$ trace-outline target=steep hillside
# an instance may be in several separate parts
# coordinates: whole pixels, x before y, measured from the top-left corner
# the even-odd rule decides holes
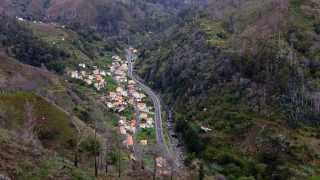
[[[171,33],[167,38],[155,41],[142,48],[138,69],[139,74],[163,95],[165,102],[173,107],[175,113],[176,129],[180,134],[186,145],[189,155],[186,160],[187,165],[197,158],[205,165],[198,169],[211,177],[221,173],[229,179],[245,178],[266,179],[289,179],[294,177],[303,179],[313,175],[319,175],[319,153],[318,149],[319,139],[319,112],[318,105],[319,80],[317,75],[319,56],[319,35],[317,28],[320,21],[318,8],[319,1],[301,1],[297,0],[269,1],[251,0],[249,1],[208,1],[208,8],[188,16],[188,12],[180,12],[186,19],[182,26]]]
[[[75,82],[67,81],[67,76],[70,68],[78,67],[79,63],[101,66],[106,64],[107,53],[104,49],[109,46],[93,33],[84,28],[80,34],[56,24],[47,24],[43,23],[17,20],[2,16],[1,22],[4,26],[0,27],[1,44],[0,63],[0,140],[0,173],[15,179],[49,179],[53,178],[64,179],[94,179],[94,160],[98,150],[100,158],[106,158],[105,143],[105,138],[108,138],[108,148],[113,149],[117,147],[116,132],[112,124],[116,116],[96,100],[102,96],[91,87],[82,86]],[[94,123],[100,124],[96,136],[92,127]]]
[[[93,0],[89,1],[83,0],[36,0],[10,1],[2,0],[0,3],[0,14],[5,14],[12,17],[18,16],[30,20],[39,20],[47,22],[58,22],[72,26],[79,24],[93,27],[106,37],[123,38],[127,41],[127,36],[131,36],[133,38],[142,38],[141,34],[145,34],[151,31],[154,32],[158,32],[163,29],[170,26],[170,22],[173,14],[175,12],[175,8],[171,7],[171,1],[161,2],[163,1],[158,1],[154,2],[145,0],[141,1],[142,0]],[[180,7],[180,3],[174,3]]]
[[[60,179],[79,178],[84,178],[88,179],[92,178],[88,171],[82,170],[72,167],[72,164],[64,164],[62,158],[72,154],[73,149],[70,144],[77,135],[75,126],[70,121],[70,117],[60,110],[53,106],[45,100],[31,93],[19,92],[6,92],[2,91],[0,97],[0,102],[1,110],[0,117],[1,121],[0,136],[0,144],[1,148],[0,157],[0,171],[10,177],[20,179],[27,179],[32,178],[37,179],[41,179],[49,177],[55,177]],[[60,170],[64,166],[71,169]]]
[[[40,22],[18,21],[14,18],[4,16],[0,18],[1,24],[6,25],[0,27],[0,32],[2,37],[0,41],[2,47],[9,55],[14,57],[20,61],[37,67],[41,67],[61,73],[63,73],[65,69],[79,64],[79,62],[93,64],[94,61],[99,59],[104,56],[105,50],[110,47],[110,43],[105,42],[95,31],[89,28],[83,28],[77,32],[68,29],[63,26],[53,23],[48,24]]]
[[[1,122],[0,129],[0,144],[1,148],[0,157],[0,172],[13,178],[23,179],[32,177],[40,179],[49,176],[66,179],[66,178],[77,177],[90,178],[89,173],[73,167],[69,163],[70,171],[58,171],[63,165],[62,157],[72,157],[73,147],[69,144],[77,137],[77,130],[76,126],[71,119],[70,115],[52,103],[56,100],[57,103],[63,103],[57,99],[64,97],[66,106],[70,105],[72,99],[66,93],[58,77],[48,71],[22,64],[2,53],[0,57],[1,62],[0,65],[0,87],[1,91],[0,96],[0,118]],[[54,99],[49,101],[49,91],[60,90],[60,95],[50,92]],[[44,98],[34,93],[48,95],[48,98]]]
[[[119,134],[118,120],[120,115],[133,118],[133,108],[120,113],[106,106],[106,95],[118,87],[109,71],[113,55],[120,52],[117,43],[111,43],[103,39],[94,29],[85,27],[76,29],[54,23],[47,23],[3,16],[0,20],[2,25],[0,29],[0,125],[0,174],[15,179],[80,179],[113,178],[120,175],[125,179],[140,179],[144,177],[151,177],[151,169],[154,165],[153,155],[145,155],[153,146],[145,147],[142,156],[135,159],[130,149],[122,143],[124,136]],[[76,72],[84,77],[77,79],[73,76]],[[99,81],[101,90],[96,85]],[[20,155],[14,156],[15,152]]]
[[[0,150],[0,173],[16,179],[92,179],[98,172],[102,178],[114,178],[122,173],[122,178],[137,179],[150,178],[155,162],[152,152],[145,152],[146,148],[142,148],[142,158],[137,160],[122,144],[117,132],[119,115],[102,103],[107,98],[104,92],[110,92],[117,87],[111,76],[105,74],[106,85],[100,92],[92,82],[93,74],[87,74],[99,69],[109,69],[114,55],[119,55],[127,44],[135,45],[140,52],[135,71],[163,96],[164,104],[173,110],[174,123],[178,136],[187,150],[185,164],[198,172],[197,179],[317,179],[320,175],[320,104],[319,100],[320,84],[320,2],[316,0],[119,0],[0,0]],[[138,135],[138,139],[156,139],[150,130]],[[131,119],[135,110],[131,109],[120,114]],[[83,81],[85,76],[89,78],[88,85]],[[194,171],[185,173],[192,176]],[[78,79],[69,77],[80,75]]]

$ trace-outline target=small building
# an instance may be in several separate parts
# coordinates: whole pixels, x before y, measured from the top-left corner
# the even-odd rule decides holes
[[[82,76],[86,76],[86,71],[80,71],[80,73]]]
[[[127,134],[126,130],[124,126],[120,126],[119,128],[120,132],[120,134],[125,135]]]
[[[99,75],[100,74],[100,70],[99,69],[95,69],[94,71],[93,69],[93,74],[95,75]]]
[[[140,113],[139,118],[142,120],[147,120],[148,118],[148,114],[146,113]]]
[[[111,99],[115,99],[117,96],[118,95],[114,92],[109,92],[109,96]]]
[[[203,132],[209,132],[213,130],[206,126],[201,126],[201,130],[205,131]]]
[[[86,79],[85,82],[89,85],[93,84],[92,80],[88,79]]]
[[[128,135],[127,138],[127,148],[130,148],[128,147],[133,146],[133,137],[130,135]]]
[[[139,103],[138,102],[137,107],[139,110],[139,111],[148,112],[148,109],[145,103]]]
[[[146,124],[147,123],[148,125],[152,125],[153,123],[153,118],[147,118]]]
[[[145,123],[141,123],[139,124],[140,128],[145,129],[146,128],[146,124]]]
[[[130,121],[132,122],[130,123],[131,127],[136,127],[137,123],[138,122],[134,119]]]
[[[120,119],[119,122],[119,124],[120,126],[124,126],[126,123],[124,119]]]
[[[140,140],[140,144],[143,145],[147,145],[148,143],[148,141],[144,139],[145,140]]]
[[[93,80],[94,78],[94,76],[90,75],[88,77],[89,80]]]
[[[100,75],[102,76],[106,76],[106,71],[102,71],[104,70],[100,71]]]
[[[17,17],[17,20],[20,21],[25,21],[23,18],[19,17]]]
[[[130,85],[135,85],[136,84],[135,81],[131,80],[129,80],[128,83]]]
[[[104,83],[94,83],[94,87],[98,90],[100,90],[104,87]]]
[[[156,163],[157,167],[161,167],[159,168],[165,167],[166,163],[166,160],[162,157],[157,157],[156,159]]]
[[[71,78],[79,79],[79,75],[78,71],[71,71]]]
[[[114,108],[115,106],[110,102],[108,102],[106,103],[108,108]]]

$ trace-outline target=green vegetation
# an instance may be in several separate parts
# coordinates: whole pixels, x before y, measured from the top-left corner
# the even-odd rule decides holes
[[[309,180],[319,180],[320,178],[320,176],[312,176],[314,177],[310,177]]]
[[[0,144],[4,143],[8,143],[10,140],[10,135],[8,130],[0,128]]]
[[[2,110],[2,116],[6,117],[4,123],[5,127],[17,129],[32,126],[32,124],[36,124],[32,131],[37,134],[39,138],[45,145],[56,146],[62,146],[66,147],[69,141],[73,139],[75,134],[75,129],[70,123],[70,118],[66,114],[49,103],[40,97],[32,93],[22,92],[15,92],[17,93],[0,94],[0,106]]]
[[[110,65],[112,54],[130,43],[139,49],[138,71],[164,98],[164,102],[174,108],[174,117],[177,131],[182,137],[187,150],[186,165],[199,165],[199,178],[210,177],[221,174],[228,179],[318,179],[320,162],[319,117],[318,98],[320,89],[320,54],[319,41],[320,27],[319,0],[290,0],[286,1],[268,0],[224,1],[205,1],[209,4],[184,6],[180,9],[181,2],[170,0],[160,1],[132,1],[131,5],[124,2],[92,2],[89,9],[87,1],[65,4],[61,11],[52,14],[47,9],[60,9],[48,0],[38,5],[40,13],[31,11],[27,0],[7,5],[10,14],[18,15],[22,14],[29,19],[41,19],[46,16],[48,21],[57,21],[63,24],[68,24],[67,28],[44,23],[18,22],[12,18],[0,17],[0,46],[9,55],[24,63],[62,73],[66,67],[73,69],[79,62],[106,68]],[[29,132],[33,132],[48,151],[55,149],[68,160],[73,155],[69,145],[74,145],[75,129],[67,115],[54,106],[32,93],[18,92],[0,95],[0,144],[10,147],[18,145],[11,142],[13,137],[10,133],[25,129],[33,119],[39,120]],[[87,124],[100,123],[111,129],[111,135],[105,130],[108,137],[113,135],[118,118],[97,102],[100,94],[78,81],[69,81],[64,85],[52,87],[51,91],[62,91],[71,96],[69,104],[61,103],[66,107]],[[41,179],[47,176],[58,179],[63,177],[55,175],[62,164],[59,159],[46,159],[41,166],[32,168],[31,163],[23,161],[18,163],[22,179],[35,178]],[[107,160],[114,167],[119,161],[125,168],[129,167],[128,153],[113,146],[121,140],[110,139],[110,145],[114,151]],[[84,160],[90,160],[99,154],[102,144],[90,137],[80,144],[82,153],[91,157]],[[138,140],[147,139],[149,144],[155,144],[155,129],[143,129],[138,134]],[[63,164],[68,170],[61,172],[80,179],[91,179],[84,171],[83,175],[75,169]],[[108,75],[106,91],[115,91],[117,84]],[[133,109],[131,108],[121,114],[133,120]],[[20,154],[19,148],[4,148],[5,152],[14,149],[10,154]],[[143,158],[148,167],[153,162],[150,156]],[[14,71],[4,71],[8,78]],[[56,94],[47,93],[50,98],[55,99]],[[6,78],[0,78],[6,87]],[[72,86],[72,90],[67,89],[68,85]],[[69,14],[78,14],[70,18]]]
[[[31,65],[40,67],[44,65],[49,69],[57,72],[62,73],[64,69],[63,60],[69,57],[69,54],[64,50],[48,44],[33,35],[31,31],[23,25],[20,24],[13,19],[6,17],[2,16],[0,19],[1,24],[7,24],[7,26],[1,26],[0,31],[0,46],[6,48],[10,48],[6,50],[11,53],[19,60],[24,63],[31,64]]]
[[[112,77],[107,75],[106,78],[106,84],[107,82],[106,87],[107,92],[114,92],[118,86],[116,82],[116,81],[113,80]]]
[[[226,43],[228,36],[226,31],[223,26],[222,22],[215,22],[205,19],[204,19],[200,21],[200,29],[205,32],[206,36],[207,36],[207,40],[210,45],[222,48],[226,47]]]
[[[101,151],[102,147],[101,148],[101,143],[97,138],[93,137],[89,136],[91,137],[87,137],[86,139],[81,142],[80,147],[80,151],[82,151],[86,153],[91,156],[98,156]]]
[[[129,120],[135,119],[135,111],[133,107],[131,106],[127,107],[122,113],[121,111],[121,115],[126,117],[128,121]]]
[[[315,109],[314,105],[313,93],[319,91],[318,63],[319,52],[318,47],[319,41],[315,31],[319,21],[317,8],[320,3],[313,1],[305,1],[293,0],[287,8],[284,4],[269,1],[252,0],[237,4],[235,8],[226,2],[210,2],[209,6],[199,13],[199,18],[185,19],[185,23],[178,28],[170,31],[168,36],[150,45],[141,47],[139,74],[155,88],[159,90],[165,98],[165,102],[173,106],[175,113],[176,129],[182,136],[188,152],[186,160],[186,165],[199,160],[204,163],[203,169],[206,175],[211,176],[222,174],[228,179],[268,179],[272,178],[289,179],[293,177],[304,179],[319,174],[319,163],[312,163],[305,155],[312,157],[312,161],[319,162],[319,151],[314,143],[319,141],[309,128],[313,127],[319,131],[319,111]],[[202,130],[200,126],[208,126],[212,131]],[[272,14],[277,14],[280,19],[270,18]],[[297,130],[302,133],[296,137]]]
[[[154,168],[154,157],[151,155],[145,155],[143,158],[143,160],[144,166],[149,168],[152,169]]]
[[[87,172],[81,169],[76,168],[71,165],[72,164],[67,164],[61,159],[56,158],[58,159],[50,159],[42,161],[38,166],[35,165],[30,162],[25,160],[21,160],[18,164],[18,168],[17,177],[20,179],[41,180],[49,178],[47,177],[56,178],[69,177],[73,179],[89,180],[93,180],[94,178]]]
[[[148,142],[148,144],[155,144],[156,142],[156,138],[155,129],[153,128],[144,128],[146,129],[142,129],[138,132],[137,139],[138,141],[143,140],[147,140]]]

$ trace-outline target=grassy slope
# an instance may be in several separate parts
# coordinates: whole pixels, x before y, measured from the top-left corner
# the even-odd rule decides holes
[[[63,156],[68,157],[72,150],[69,144],[76,136],[76,130],[68,115],[58,109],[42,98],[32,93],[24,92],[4,92],[0,94],[1,124],[1,141],[0,146],[5,150],[1,152],[1,157],[6,158],[6,161],[1,160],[0,170],[4,173],[9,173],[10,176],[20,179],[30,178],[35,179],[44,179],[50,176],[55,177],[80,177],[90,179],[84,170],[80,171],[69,164],[64,163],[58,156]],[[70,168],[60,171],[64,166],[68,166]],[[57,156],[51,156],[54,152],[58,153]]]
[[[44,118],[45,122],[37,127],[35,127],[40,135],[44,136],[45,139],[48,136],[50,143],[58,143],[62,145],[66,145],[68,141],[73,140],[75,132],[74,127],[70,126],[70,118],[64,113],[58,110],[51,105],[43,99],[34,95],[29,93],[18,92],[13,94],[7,93],[9,94],[4,93],[0,98],[1,102],[1,108],[4,114],[8,117],[13,117],[11,118],[3,118],[6,120],[3,124],[10,124],[8,127],[9,129],[22,128],[28,118],[32,118],[32,120],[38,120]],[[27,108],[31,108],[30,117],[26,117],[28,116]]]

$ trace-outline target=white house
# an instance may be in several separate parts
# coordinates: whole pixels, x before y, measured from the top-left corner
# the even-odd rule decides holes
[[[17,20],[20,21],[25,21],[23,18],[19,17],[17,17]]]
[[[213,130],[211,129],[210,128],[205,126],[201,126],[201,130],[205,131],[203,132],[209,132]]]
[[[86,79],[85,82],[89,85],[93,84],[92,80],[88,79]]]
[[[100,70],[99,69],[95,69],[94,71],[93,69],[93,74],[95,75],[99,75],[100,74]]]
[[[81,64],[80,62],[79,67],[84,68],[86,68],[86,64],[82,63]]]
[[[71,77],[74,78],[79,79],[79,75],[78,71],[72,71],[71,73]]]

